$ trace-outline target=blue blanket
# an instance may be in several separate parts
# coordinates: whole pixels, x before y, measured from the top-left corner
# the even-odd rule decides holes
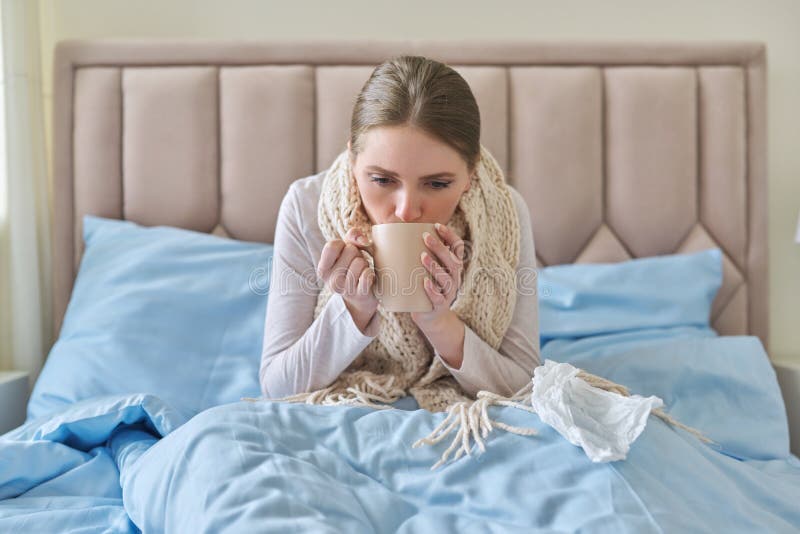
[[[426,412],[403,399],[396,410],[242,401],[208,408],[189,419],[157,397],[143,394],[92,398],[26,424],[0,438],[0,531],[116,532],[163,531],[464,532],[584,531],[589,532],[796,532],[800,526],[800,460],[789,453],[787,420],[775,376],[758,338],[746,336],[717,337],[710,329],[684,327],[633,331],[575,339],[555,339],[542,347],[543,358],[566,362],[627,386],[632,393],[661,396],[670,414],[718,443],[711,446],[653,416],[624,461],[594,463],[534,414],[508,407],[490,406],[491,419],[538,430],[536,436],[522,436],[495,429],[486,440],[487,448],[430,471],[451,440],[415,449],[410,445],[431,432],[445,415]]]

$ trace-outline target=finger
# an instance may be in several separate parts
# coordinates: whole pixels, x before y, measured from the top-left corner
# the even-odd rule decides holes
[[[350,264],[357,255],[361,255],[356,247],[350,244],[346,244],[331,270],[330,278],[331,288],[332,289],[337,292],[341,292],[345,290],[345,286],[348,269]]]
[[[357,228],[354,227],[349,229],[345,236],[345,241],[354,245],[363,248],[369,246],[371,242],[370,236],[366,234]]]
[[[455,261],[459,262],[463,262],[465,247],[464,241],[450,228],[446,225],[436,223],[436,227],[438,234],[441,238],[446,246],[452,251],[452,255]]]
[[[322,250],[317,270],[318,275],[321,279],[326,280],[330,273],[330,271],[345,245],[343,241],[336,239],[327,242]]]
[[[427,252],[423,252],[421,256],[422,262],[428,270],[439,288],[441,288],[444,294],[449,294],[452,290],[454,283],[449,273],[430,256]]]
[[[424,283],[425,289],[434,306],[435,307],[444,303],[445,298],[437,288],[435,288],[435,284],[428,278],[426,276]]]
[[[374,281],[374,271],[369,268],[363,270],[359,278],[358,291],[358,295],[365,296],[369,294],[372,288]]]
[[[360,254],[357,248],[350,244],[346,244],[343,249],[339,257],[332,268],[329,281],[333,290],[337,292],[344,293],[347,289],[347,278],[350,264],[356,256]]]
[[[359,255],[351,262],[348,270],[345,283],[346,289],[348,295],[356,295],[360,277],[362,273],[368,265],[365,259]]]
[[[375,256],[374,244],[371,238],[371,233],[369,232],[365,233],[354,227],[349,230],[348,231],[345,236],[345,240],[349,243],[365,251],[372,256]]]
[[[432,252],[436,261],[445,268],[448,273],[454,273],[461,267],[461,261],[453,255],[453,254],[445,244],[437,237],[425,231],[425,244]]]

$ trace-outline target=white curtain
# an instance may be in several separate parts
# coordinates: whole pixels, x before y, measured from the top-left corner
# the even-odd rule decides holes
[[[2,64],[2,78],[0,82],[0,369],[28,370],[31,382],[37,377],[52,342],[50,205],[43,111],[38,2],[26,0],[0,0],[0,60]]]

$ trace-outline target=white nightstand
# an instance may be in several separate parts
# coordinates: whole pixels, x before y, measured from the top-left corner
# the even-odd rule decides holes
[[[0,435],[4,434],[9,431],[19,426],[24,422],[26,415],[26,407],[29,394],[28,377],[28,373],[23,371],[0,371]]]
[[[783,396],[786,407],[789,424],[791,445],[791,450],[793,454],[800,457],[800,360],[777,359],[772,361]]]

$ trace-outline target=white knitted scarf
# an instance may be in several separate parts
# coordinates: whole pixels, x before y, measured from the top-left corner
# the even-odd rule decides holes
[[[432,412],[448,411],[448,415],[428,437],[418,440],[412,447],[437,443],[458,427],[458,431],[452,443],[432,469],[442,465],[457,446],[462,445],[453,460],[464,454],[470,455],[470,437],[474,438],[480,449],[485,450],[484,439],[495,426],[520,435],[535,435],[535,429],[514,427],[488,418],[488,405],[505,405],[536,413],[529,402],[532,381],[509,399],[488,391],[480,391],[475,400],[466,393],[434,354],[433,347],[412,320],[409,313],[389,312],[378,306],[382,326],[377,336],[327,388],[269,400],[313,404],[367,406],[378,409],[393,409],[392,403],[410,393],[422,408]],[[469,252],[464,259],[464,280],[451,309],[482,339],[497,350],[509,326],[516,302],[516,271],[519,259],[520,231],[516,209],[502,171],[491,153],[481,144],[480,159],[470,189],[463,194],[448,225],[467,244]],[[350,163],[349,152],[344,150],[325,174],[318,206],[318,222],[325,240],[342,239],[352,227],[370,236],[370,226]],[[577,376],[594,386],[628,396],[627,388],[581,370]],[[333,294],[326,284],[318,295],[314,318],[318,316]],[[659,409],[654,414],[710,442],[696,431],[679,423]],[[361,252],[372,268],[375,264],[367,251]]]

